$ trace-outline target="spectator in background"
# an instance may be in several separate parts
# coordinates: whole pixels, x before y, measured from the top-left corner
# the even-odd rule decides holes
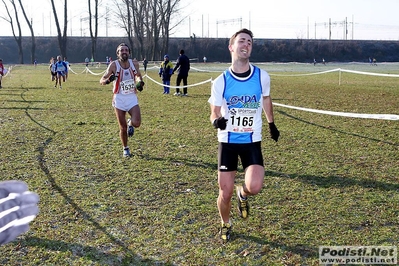
[[[173,71],[173,65],[169,60],[169,56],[167,55],[164,56],[164,61],[161,63],[159,71],[159,76],[162,77],[163,84],[165,85],[163,94],[169,94],[170,92],[170,81]]]
[[[87,68],[90,61],[88,57],[85,58],[85,64]]]
[[[144,57],[143,62],[144,70],[145,74],[147,70],[148,60]]]
[[[68,72],[67,70],[65,78],[67,81],[68,77],[68,73],[70,68],[70,64],[67,60],[67,57],[64,57],[64,61],[67,67]]]
[[[176,86],[180,86],[181,82],[182,80],[184,85],[183,92],[183,96],[187,96],[187,84],[188,73],[190,69],[190,63],[189,59],[185,54],[184,50],[182,48],[179,53],[180,56],[178,58],[175,66],[172,73],[173,75],[176,70],[178,70],[178,75],[176,79]],[[174,95],[178,96],[182,95],[180,93],[180,89],[176,87],[176,92]]]

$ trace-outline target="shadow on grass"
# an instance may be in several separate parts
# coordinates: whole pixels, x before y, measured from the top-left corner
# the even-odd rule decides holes
[[[0,110],[46,110],[43,108],[33,108],[17,107],[12,107],[10,108],[0,108]]]
[[[167,263],[159,262],[155,262],[151,260],[145,259],[137,255],[131,253],[125,254],[123,258],[117,254],[111,254],[98,248],[76,244],[72,244],[67,242],[42,238],[32,237],[27,237],[25,241],[27,245],[31,246],[35,246],[43,249],[52,250],[58,252],[70,252],[77,258],[85,257],[89,260],[94,261],[100,265],[137,265],[141,266],[150,265],[173,265]],[[45,255],[42,262],[45,263]]]
[[[299,244],[294,246],[289,246],[282,242],[269,241],[266,239],[262,239],[257,237],[251,236],[247,236],[239,235],[239,237],[253,242],[264,246],[268,245],[273,249],[280,249],[284,251],[289,252],[300,255],[303,258],[318,258],[318,252],[319,251],[314,248],[308,247],[309,246]]]
[[[7,100],[3,102],[15,102],[30,103],[47,103],[50,101],[34,101],[18,100]]]
[[[357,186],[359,187],[377,189],[383,191],[399,191],[399,184],[394,183],[390,183],[369,179],[361,179],[344,177],[333,175],[325,177],[318,176],[312,175],[301,175],[293,174],[289,175],[284,173],[271,171],[265,171],[265,176],[278,176],[297,180],[313,185],[320,187],[327,188],[334,187],[338,188],[340,187]]]
[[[90,222],[96,229],[102,232],[115,244],[121,247],[124,253],[124,258],[120,258],[115,255],[111,255],[92,247],[87,247],[77,244],[72,244],[61,241],[35,238],[27,238],[27,244],[56,250],[57,251],[70,251],[72,250],[77,251],[78,255],[83,256],[87,256],[89,259],[97,261],[102,265],[109,265],[110,260],[117,262],[120,265],[169,265],[163,263],[141,258],[129,249],[125,243],[108,232],[106,228],[102,226],[97,222],[75,202],[61,186],[59,186],[47,167],[45,163],[45,151],[48,145],[52,142],[53,138],[50,137],[40,144],[37,149],[39,153],[37,159],[40,169],[43,171],[51,185],[52,189],[56,191],[86,220]],[[40,127],[51,133],[54,137],[57,132],[41,124],[32,117],[29,113],[30,107],[23,108],[27,116]],[[24,91],[20,96],[23,98]]]
[[[102,226],[78,205],[57,183],[51,174],[45,163],[44,155],[46,147],[52,142],[52,138],[48,138],[38,149],[39,153],[38,160],[40,168],[45,174],[53,189],[59,193],[73,208],[77,212],[95,227],[95,229],[103,233],[116,245],[122,248],[124,255],[120,265],[138,265],[161,265],[170,265],[159,262],[155,262],[147,259],[142,259],[128,248],[125,243],[108,232],[106,228]],[[107,254],[100,250],[92,247],[87,247],[76,244],[71,244],[60,241],[34,238],[33,241],[31,237],[27,244],[58,250],[65,251],[75,250],[80,251],[80,255],[87,256],[89,259],[98,261],[103,265],[109,265],[109,260],[118,261],[118,256]],[[92,253],[99,254],[93,257]],[[52,131],[54,135],[56,134]]]
[[[328,130],[335,132],[341,133],[347,135],[349,135],[373,141],[380,143],[380,142],[383,143],[395,146],[399,146],[399,144],[398,143],[394,143],[379,139],[367,137],[368,136],[364,136],[357,134],[351,133],[324,126],[320,125],[307,121],[304,120],[294,116],[290,115],[283,111],[276,111],[279,113],[290,118],[310,125],[315,126]]]

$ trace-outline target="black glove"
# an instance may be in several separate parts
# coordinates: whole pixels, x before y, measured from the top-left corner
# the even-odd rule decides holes
[[[5,244],[15,239],[19,235],[29,230],[29,222],[35,218],[39,210],[37,204],[39,200],[39,196],[35,193],[28,191],[28,187],[27,184],[21,181],[6,181],[0,182],[0,245]]]
[[[269,122],[269,130],[271,138],[277,142],[280,135],[280,133],[274,123],[275,122],[271,122],[270,124]]]
[[[145,84],[143,81],[140,81],[136,83],[136,89],[141,92],[142,91]]]
[[[112,82],[113,82],[116,78],[115,74],[113,74],[109,77],[109,81]]]
[[[223,117],[218,117],[220,118],[215,119],[212,124],[213,124],[213,125],[215,129],[220,128],[218,129],[224,130],[226,129],[227,123],[228,120]]]
[[[109,84],[115,80],[116,78],[115,74],[112,74],[108,79],[106,82],[106,84]]]
[[[159,73],[159,77],[163,76],[161,75],[163,74]]]

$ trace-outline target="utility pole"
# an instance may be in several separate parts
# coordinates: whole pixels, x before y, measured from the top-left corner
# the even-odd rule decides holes
[[[316,30],[317,26],[323,26],[327,27],[328,25],[329,34],[328,32],[329,37],[328,37],[330,41],[332,37],[332,27],[336,26],[340,27],[341,25],[343,28],[343,40],[347,40],[348,30],[348,24],[347,17],[342,21],[331,21],[331,18],[329,18],[329,22],[327,23],[316,23],[315,21],[315,40],[316,38]],[[353,23],[354,22],[349,22],[350,25],[352,23],[352,40],[353,38]]]
[[[83,17],[85,18],[80,18],[81,33],[81,37],[83,37],[83,32],[82,21],[86,21],[90,19],[90,17]]]
[[[324,23],[316,23],[315,21],[315,39],[317,39],[316,32],[317,26],[323,26],[327,27],[327,23],[323,22]],[[331,38],[331,29],[330,31],[330,40]],[[329,22],[331,28],[331,18],[330,20],[330,24]]]
[[[204,17],[202,13],[202,33],[201,37],[204,37]]]
[[[108,9],[108,5],[106,8],[106,17],[105,15],[106,23],[106,37],[108,37],[108,23],[109,19],[108,16],[109,12]]]
[[[207,35],[208,39],[209,37],[210,33],[209,35],[210,29],[209,17],[209,13],[208,15],[208,30]]]

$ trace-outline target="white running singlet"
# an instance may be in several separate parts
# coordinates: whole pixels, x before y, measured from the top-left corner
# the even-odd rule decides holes
[[[129,59],[129,68],[124,69],[120,66],[119,61],[115,61],[116,67],[116,74],[117,78],[113,83],[113,94],[114,92],[112,104],[115,108],[125,111],[129,111],[134,106],[138,105],[138,99],[136,93],[137,93],[135,85],[135,81],[137,73],[137,71],[134,66],[132,59]]]

